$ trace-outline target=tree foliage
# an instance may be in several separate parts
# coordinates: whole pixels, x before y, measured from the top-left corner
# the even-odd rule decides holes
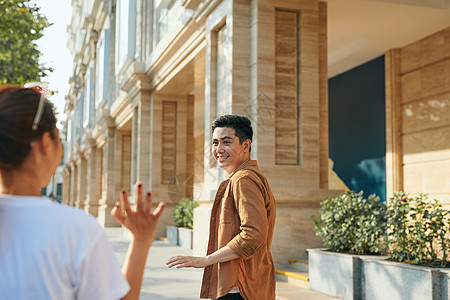
[[[34,81],[39,81],[41,77],[45,77],[48,73],[53,71],[53,68],[48,68],[38,63],[41,55],[36,43],[37,40],[42,37],[44,29],[52,25],[45,16],[40,13],[40,9],[35,3],[30,0],[0,0],[0,84],[13,83],[22,85],[27,82]]]

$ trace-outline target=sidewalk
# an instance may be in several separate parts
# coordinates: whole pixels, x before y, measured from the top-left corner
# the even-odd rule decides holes
[[[164,300],[168,299],[175,300],[180,300],[199,299],[200,288],[203,271],[202,269],[170,269],[164,264],[169,258],[175,255],[192,255],[192,250],[186,249],[176,246],[171,246],[162,241],[155,241],[152,246],[150,252],[146,265],[140,299],[143,300]],[[299,287],[291,284],[277,282],[277,299],[282,300],[319,300],[338,299],[311,290],[305,287]],[[124,262],[129,240],[123,228],[105,228],[109,240],[112,246],[117,259],[120,264]]]

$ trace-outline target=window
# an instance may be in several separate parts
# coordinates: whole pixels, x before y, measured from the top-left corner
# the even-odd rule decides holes
[[[116,72],[118,73],[127,60],[128,59],[133,59],[135,55],[136,45],[136,0],[117,0],[117,6],[116,39]]]
[[[175,31],[180,30],[187,22],[193,14],[193,10],[185,9],[182,5],[183,1],[171,0],[156,0],[155,3],[155,46],[168,35]]]
[[[76,128],[76,135],[77,139],[80,139],[82,134],[83,115],[84,101],[83,93],[81,90],[79,94],[78,93],[77,105],[77,109]]]
[[[62,183],[58,183],[57,186],[57,191],[56,193],[58,198],[62,196],[62,188],[63,184]]]
[[[93,69],[91,66],[89,69],[88,67],[85,77],[85,83],[84,87],[85,91],[84,94],[84,99],[83,126],[84,128],[88,126],[92,121],[92,105],[93,79]]]
[[[109,44],[110,30],[105,28],[102,32],[98,41],[97,46],[96,78],[95,93],[95,108],[97,109],[103,101],[108,98],[108,90],[109,68]]]
[[[231,60],[230,62],[231,54],[231,38],[230,33],[228,29],[225,25],[217,31],[217,42],[216,71],[216,114],[217,116],[228,113],[231,113],[231,88],[230,84],[231,80],[230,76],[231,76],[230,68]]]
[[[67,123],[68,124],[67,131],[67,144],[70,145],[70,149],[73,149],[74,147],[74,132],[73,127],[74,129],[73,123],[75,118],[74,117],[74,110],[72,110],[70,114],[70,116]]]

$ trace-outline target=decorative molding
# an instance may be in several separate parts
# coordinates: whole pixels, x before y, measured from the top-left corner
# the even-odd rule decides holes
[[[123,84],[121,90],[127,93],[127,99],[134,99],[139,92],[146,90],[151,90],[150,76],[144,73],[143,63],[139,63],[135,62],[133,65],[133,72]]]
[[[184,0],[184,2],[182,4],[183,7],[185,7],[185,9],[190,9],[194,10],[198,7],[201,2],[202,4],[202,0]]]
[[[89,37],[89,41],[91,44],[91,46],[93,46],[92,44],[96,44],[99,38],[99,35],[97,31],[93,29],[91,30],[90,31]]]
[[[174,180],[176,173],[176,147],[177,125],[177,102],[173,101],[162,101],[162,139],[161,170],[161,184],[167,184]]]
[[[196,23],[203,23],[206,19],[211,13],[222,1],[223,0],[209,0],[200,7],[195,13],[193,17]]]
[[[299,161],[299,86],[298,88],[299,64],[299,13],[295,11],[288,11],[276,9],[275,14],[275,105],[279,111],[275,116],[275,163],[279,165],[297,165]]]

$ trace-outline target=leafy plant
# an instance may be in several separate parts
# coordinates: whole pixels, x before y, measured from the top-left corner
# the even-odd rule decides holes
[[[193,201],[187,198],[183,198],[174,208],[173,213],[173,219],[177,227],[180,227],[193,228],[193,212],[194,208],[198,207],[199,203],[195,201]]]
[[[318,219],[314,216],[311,217],[315,227],[316,235],[321,237],[325,245],[333,251],[360,254],[383,254],[385,250],[386,216],[386,205],[380,201],[379,197],[373,194],[366,198],[363,197],[363,190],[358,193],[354,191],[350,191],[335,198],[328,198],[321,202],[320,216]]]
[[[41,54],[35,41],[42,37],[44,29],[52,25],[48,21],[46,17],[40,13],[40,8],[30,0],[0,0],[0,80],[0,84],[13,83],[21,85],[30,81],[39,81],[41,77],[45,77],[48,73],[54,70],[43,66],[38,62]]]
[[[450,231],[449,225],[450,221],[450,211],[443,209],[438,200],[428,201],[428,194],[422,194],[416,197],[410,197],[401,192],[394,194],[388,206],[388,238],[389,252],[392,259],[399,262],[405,262],[418,265],[446,266],[450,266],[450,262],[448,258],[450,246],[450,239],[448,235]]]

